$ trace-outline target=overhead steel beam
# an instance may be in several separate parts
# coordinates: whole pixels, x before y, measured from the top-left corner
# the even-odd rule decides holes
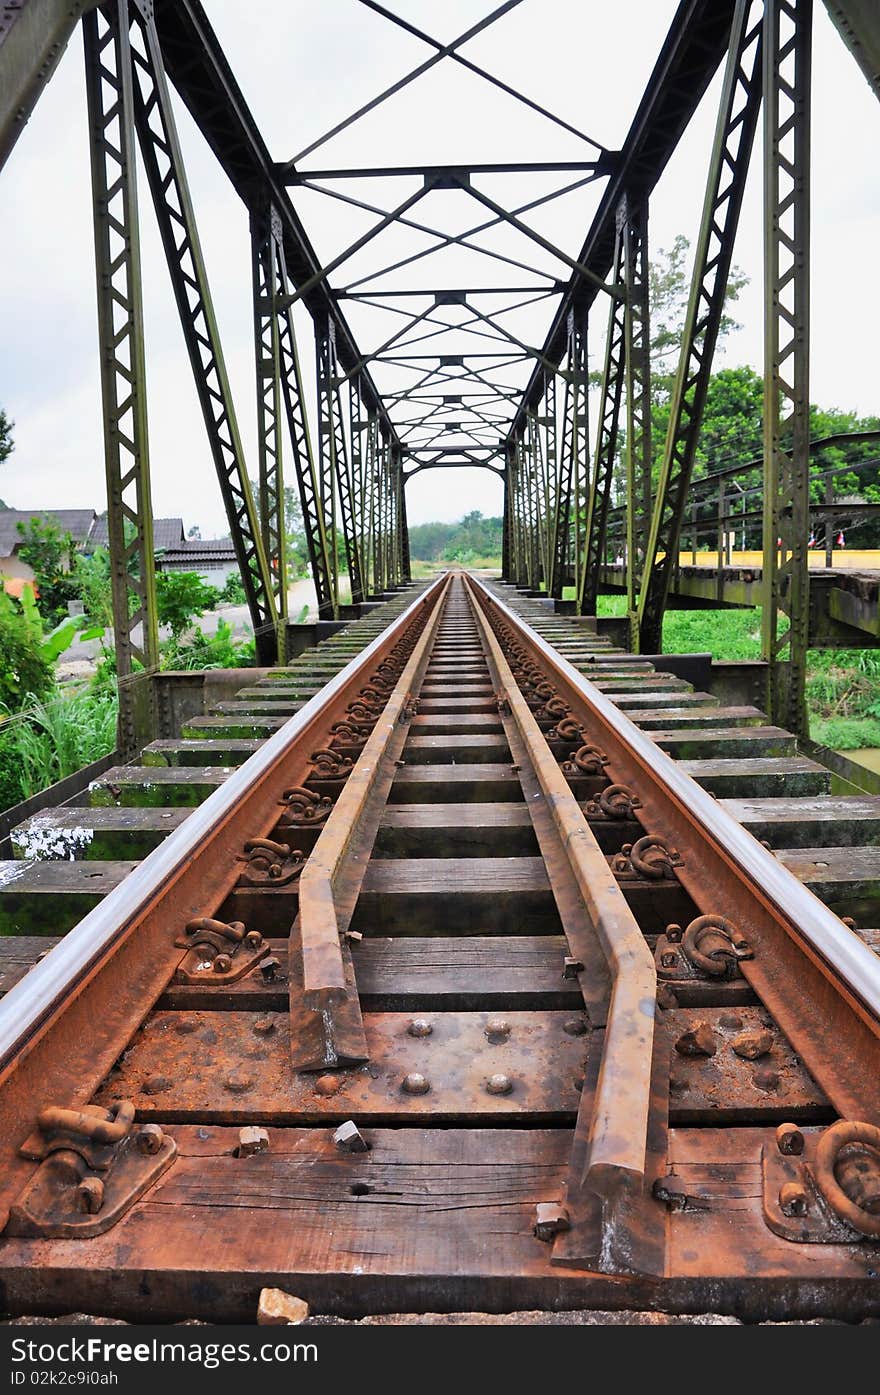
[[[625,193],[634,198],[647,195],[659,179],[726,52],[736,0],[681,0],[662,50],[577,261],[605,284],[613,267],[616,211]],[[566,350],[568,313],[577,306],[582,312],[594,301],[598,289],[576,273],[571,277],[508,434],[509,442],[523,429],[527,411],[536,409],[542,397],[545,365],[559,366]]]
[[[855,58],[876,96],[880,97],[880,7],[875,0],[825,0],[826,8],[847,46]]]
[[[42,92],[56,69],[79,19],[97,6],[98,0],[3,0],[0,4],[0,169],[4,164],[28,120]]]
[[[319,275],[323,267],[291,203],[281,175],[271,157],[227,61],[217,37],[199,0],[155,0],[155,22],[168,75],[231,183],[251,214],[269,205],[276,207],[280,216],[288,276],[296,289]],[[347,374],[357,371],[363,358],[332,292],[324,281],[317,280],[303,300],[318,327],[330,319],[335,326],[336,351],[340,365]],[[368,372],[360,371],[361,392],[365,407],[376,412],[388,438],[396,442],[397,435],[384,403]]]

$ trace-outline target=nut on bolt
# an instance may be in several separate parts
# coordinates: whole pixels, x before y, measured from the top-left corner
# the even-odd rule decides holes
[[[779,1193],[779,1202],[780,1208],[784,1215],[791,1217],[804,1216],[809,1208],[809,1200],[806,1187],[800,1182],[794,1181],[786,1181],[781,1187]]]
[[[137,1148],[142,1154],[153,1155],[159,1152],[164,1142],[164,1135],[160,1126],[154,1123],[147,1123],[140,1128],[136,1138]]]
[[[551,1242],[556,1235],[569,1229],[570,1225],[569,1215],[565,1207],[557,1203],[538,1203],[535,1208],[535,1221],[533,1229],[534,1234],[540,1241]]]
[[[567,980],[572,980],[577,978],[579,974],[583,972],[584,968],[584,964],[579,960],[573,957],[565,956],[563,963],[563,978]]]
[[[369,1145],[354,1122],[349,1120],[339,1126],[333,1134],[333,1142],[340,1150],[353,1153],[361,1153],[369,1151]]]
[[[776,1130],[776,1141],[779,1152],[786,1156],[799,1156],[803,1154],[805,1141],[804,1136],[800,1129],[792,1123],[781,1123]]]
[[[271,955],[261,961],[260,967],[261,973],[265,982],[274,982],[277,977],[280,961],[276,956]]]
[[[93,1215],[98,1213],[103,1206],[104,1194],[104,1183],[99,1177],[92,1175],[86,1175],[77,1186],[76,1195],[77,1208],[80,1212]]]

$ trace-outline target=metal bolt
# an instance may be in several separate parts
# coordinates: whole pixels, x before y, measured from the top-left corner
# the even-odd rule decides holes
[[[665,933],[666,937],[669,943],[680,943],[683,935],[683,930],[681,926],[675,923],[667,925]]]
[[[259,949],[263,943],[263,937],[258,931],[249,931],[245,937],[245,945],[252,950]]]
[[[486,1083],[486,1089],[488,1093],[499,1096],[511,1093],[513,1087],[512,1082],[507,1075],[501,1073],[497,1073],[490,1076]]]
[[[266,1015],[259,1018],[253,1023],[253,1030],[256,1034],[263,1035],[268,1035],[275,1031],[276,1027],[276,1021],[274,1017]]]
[[[784,1215],[792,1217],[805,1215],[809,1208],[809,1198],[806,1188],[802,1183],[795,1181],[786,1181],[781,1187],[779,1193],[779,1205]]]
[[[661,965],[665,968],[673,968],[677,963],[679,954],[675,951],[665,951],[661,953]]]
[[[142,1153],[153,1156],[159,1152],[164,1142],[164,1135],[161,1127],[153,1123],[149,1123],[142,1126],[136,1138],[138,1150]]]
[[[254,1126],[247,1126],[240,1129],[239,1134],[239,1144],[235,1151],[237,1157],[242,1158],[268,1151],[270,1146],[269,1136],[266,1129]]]
[[[485,1030],[485,1034],[490,1043],[496,1044],[502,1042],[508,1038],[511,1031],[511,1027],[510,1023],[503,1019],[492,1019],[487,1022]]]
[[[558,1233],[566,1231],[571,1227],[567,1209],[557,1203],[538,1203],[535,1208],[535,1221],[533,1229],[533,1233],[540,1241],[550,1242]]]
[[[224,1083],[227,1090],[233,1093],[244,1093],[250,1090],[253,1085],[253,1081],[252,1077],[242,1070],[235,1069],[228,1074]]]
[[[783,1123],[776,1128],[776,1141],[779,1152],[786,1156],[799,1156],[803,1154],[805,1142],[804,1136],[800,1129],[792,1123]]]
[[[353,1121],[349,1120],[338,1127],[333,1136],[333,1142],[341,1150],[354,1153],[361,1153],[369,1150],[369,1145]]]
[[[418,1072],[413,1072],[406,1075],[403,1080],[401,1088],[405,1093],[416,1096],[427,1094],[430,1089],[430,1082],[424,1075]]]
[[[81,1180],[77,1188],[76,1195],[77,1210],[87,1214],[97,1214],[102,1208],[104,1197],[104,1183],[98,1176],[88,1175]]]
[[[277,977],[277,973],[280,966],[280,960],[274,955],[266,958],[260,963],[260,968],[263,979],[267,982],[274,982]]]
[[[576,979],[580,973],[584,971],[584,966],[582,962],[575,958],[568,956],[564,957],[563,972],[563,979]]]
[[[563,1032],[570,1036],[576,1037],[585,1035],[587,1032],[587,1022],[582,1018],[569,1018],[563,1024]]]
[[[227,953],[221,952],[214,958],[212,967],[215,972],[220,973],[227,973],[231,968],[232,962],[231,957]]]
[[[410,1036],[416,1038],[424,1038],[430,1036],[433,1031],[433,1026],[426,1018],[416,1018],[411,1020],[407,1027],[407,1031]]]

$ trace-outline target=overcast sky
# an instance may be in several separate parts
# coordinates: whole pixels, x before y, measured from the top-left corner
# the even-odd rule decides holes
[[[0,403],[15,421],[16,450],[0,474],[0,498],[18,508],[105,507],[88,155],[81,40],[77,34],[0,178],[3,273],[0,282]],[[812,399],[824,405],[878,412],[876,326],[880,318],[880,286],[875,253],[880,241],[880,190],[874,153],[880,144],[880,106],[818,3],[814,51]],[[206,9],[275,159],[290,159],[381,89],[431,54],[426,46],[352,0],[204,0]],[[672,0],[526,0],[462,51],[609,149],[620,146],[676,6]],[[310,170],[369,165],[591,159],[595,149],[447,61],[300,162]],[[225,520],[144,179],[140,180],[154,513],[180,515],[208,536],[226,532]],[[180,103],[176,104],[182,142],[250,472],[257,474],[249,242],[244,210]],[[652,246],[668,246],[678,231],[695,237],[718,94],[716,79],[655,193],[651,209]],[[736,310],[745,327],[728,341],[724,362],[760,365],[762,352],[760,166],[755,160],[734,258],[752,279]],[[500,482],[484,470],[425,471],[407,487],[410,522],[456,518],[471,508],[500,513]],[[367,286],[532,285],[534,278],[473,253],[446,251],[426,259],[415,272],[382,277]],[[359,236],[375,217],[307,189],[290,192],[321,258],[330,259]],[[603,186],[596,182],[529,215],[533,227],[575,257]],[[393,0],[396,12],[442,41],[449,41],[488,12],[487,0]],[[432,243],[426,235],[398,228],[347,262],[331,280],[340,288]],[[429,194],[412,213],[420,221],[457,232],[489,215],[459,191]],[[398,327],[396,311],[346,303],[345,310],[361,348],[372,349]],[[497,177],[481,186],[502,204],[521,203],[560,184],[558,178]],[[567,277],[565,265],[508,229],[492,245],[548,274]],[[541,343],[556,301],[544,300],[503,322],[527,343]],[[417,185],[385,180],[333,187],[387,209]],[[401,390],[414,376],[378,364],[373,375],[383,391]],[[591,321],[591,359],[600,363],[606,304],[601,296]],[[302,358],[310,365],[313,352],[306,315],[296,312]],[[509,386],[520,386],[528,369],[511,371]]]

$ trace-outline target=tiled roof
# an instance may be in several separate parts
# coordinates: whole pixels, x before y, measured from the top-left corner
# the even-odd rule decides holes
[[[11,556],[22,540],[17,526],[20,522],[26,527],[32,518],[49,519],[55,522],[63,533],[70,533],[76,543],[82,543],[88,537],[96,518],[94,510],[88,509],[12,509],[0,510],[0,556]]]
[[[158,518],[153,520],[154,550],[158,552],[179,547],[184,543],[184,528],[182,518]],[[94,546],[108,546],[107,516],[97,517],[89,542]]]

